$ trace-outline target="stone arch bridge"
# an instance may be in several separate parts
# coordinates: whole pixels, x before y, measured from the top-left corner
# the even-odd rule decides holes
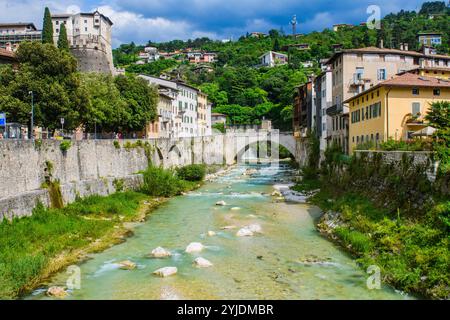
[[[278,159],[278,146],[280,145],[286,148],[300,164],[303,164],[306,158],[306,149],[303,141],[295,138],[292,133],[275,130],[268,131],[262,130],[253,130],[249,131],[232,131],[225,134],[201,137],[169,139],[155,139],[150,141],[154,148],[153,156],[152,160],[154,164],[163,166],[167,168],[177,166],[200,163],[209,164],[234,164],[250,146],[259,143],[263,144],[267,143],[271,152],[269,152],[271,158]]]

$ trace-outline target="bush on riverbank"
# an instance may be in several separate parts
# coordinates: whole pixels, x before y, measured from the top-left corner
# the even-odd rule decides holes
[[[439,182],[433,184],[426,177],[426,166],[416,166],[406,157],[400,162],[386,165],[379,156],[354,158],[344,162],[338,154],[330,151],[321,171],[321,190],[311,201],[327,212],[339,212],[339,222],[337,228],[330,228],[325,218],[318,226],[323,233],[336,239],[348,250],[359,257],[359,261],[365,269],[371,265],[380,266],[384,280],[399,289],[433,298],[448,299],[450,295],[450,272],[448,268],[450,264],[450,202],[437,186]],[[312,183],[308,179],[296,189],[310,189]]]
[[[175,172],[171,170],[167,170],[157,167],[150,166],[147,170],[143,172],[144,180],[144,184],[141,190],[144,193],[151,196],[160,197],[169,197],[177,195],[195,188],[196,184],[190,181],[183,180],[178,177]]]
[[[74,250],[86,247],[95,240],[103,237],[113,230],[115,225],[123,221],[130,221],[138,215],[138,209],[141,201],[148,198],[145,194],[133,192],[126,192],[104,197],[95,196],[78,201],[62,209],[47,209],[40,205],[34,210],[32,217],[27,217],[10,222],[5,220],[0,225],[0,299],[13,299],[40,282],[41,278],[49,268],[56,272],[57,266],[50,265],[50,261],[64,252],[68,253]]]
[[[180,179],[193,182],[198,181],[196,182],[201,181],[205,178],[206,174],[206,166],[204,165],[199,165],[193,164],[195,165],[190,165],[183,167],[180,168],[176,170],[177,175]]]

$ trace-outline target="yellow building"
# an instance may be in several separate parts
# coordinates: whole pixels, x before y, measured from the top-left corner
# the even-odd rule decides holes
[[[432,77],[426,77],[411,73],[405,73],[397,77],[380,83],[372,88],[345,101],[349,106],[350,111],[349,140],[351,154],[357,145],[368,142],[379,143],[391,138],[397,140],[407,140],[411,138],[411,134],[426,127],[424,123],[424,117],[428,112],[430,104],[437,101],[450,101],[450,81]]]
[[[200,91],[197,96],[198,100],[198,108],[197,113],[198,113],[197,117],[198,121],[197,126],[198,124],[198,133],[196,133],[200,136],[206,136],[211,135],[211,106],[208,102],[208,96],[204,93]]]

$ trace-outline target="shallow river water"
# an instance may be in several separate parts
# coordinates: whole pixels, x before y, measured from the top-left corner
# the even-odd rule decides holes
[[[134,228],[135,235],[122,244],[113,247],[101,253],[93,255],[91,259],[79,265],[81,269],[81,289],[69,291],[68,299],[402,299],[409,298],[384,285],[381,290],[369,290],[366,285],[368,274],[359,268],[353,259],[315,231],[314,222],[321,214],[318,208],[301,204],[275,203],[271,195],[274,184],[286,183],[293,173],[289,167],[282,165],[279,169],[264,165],[257,165],[258,173],[251,177],[242,175],[249,166],[238,166],[222,177],[187,195],[173,199],[152,213],[148,221]],[[261,225],[263,233],[252,237],[240,238],[235,235],[240,227],[255,223]],[[149,253],[159,245],[173,252],[173,256],[168,259],[149,259]],[[157,278],[151,272],[166,266],[178,267],[178,275],[166,278]],[[188,254],[183,251],[190,242],[200,242],[207,247],[201,254]],[[213,268],[199,269],[193,266],[193,260],[197,257],[202,257],[212,262]],[[117,263],[124,260],[130,260],[138,264],[137,269],[128,271],[118,269]],[[65,286],[68,275],[64,271],[53,278],[50,285]],[[25,299],[48,299],[43,288],[35,291]],[[305,264],[303,260],[308,259],[324,263]],[[221,199],[228,204],[224,207],[215,206]],[[211,230],[218,234],[210,238],[205,234]],[[237,226],[232,230],[220,230],[226,226]],[[240,207],[240,211],[232,211],[232,207]]]

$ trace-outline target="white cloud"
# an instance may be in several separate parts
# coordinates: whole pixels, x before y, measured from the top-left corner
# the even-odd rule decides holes
[[[113,45],[116,46],[122,43],[130,42],[132,40],[139,43],[144,43],[149,40],[154,41],[166,41],[176,39],[184,39],[202,37],[218,38],[215,33],[198,30],[190,23],[182,20],[174,21],[161,17],[147,18],[140,14],[126,11],[117,11],[109,6],[102,6],[97,9],[112,20],[114,24],[113,29]]]
[[[80,1],[74,0],[60,0],[58,1],[54,0],[48,1],[24,0],[18,1],[4,0],[0,0],[0,22],[31,22],[35,23],[36,27],[41,28],[44,14],[44,9],[46,6],[50,8],[51,12],[58,13],[66,12],[68,7],[70,6],[79,8],[81,4]]]

